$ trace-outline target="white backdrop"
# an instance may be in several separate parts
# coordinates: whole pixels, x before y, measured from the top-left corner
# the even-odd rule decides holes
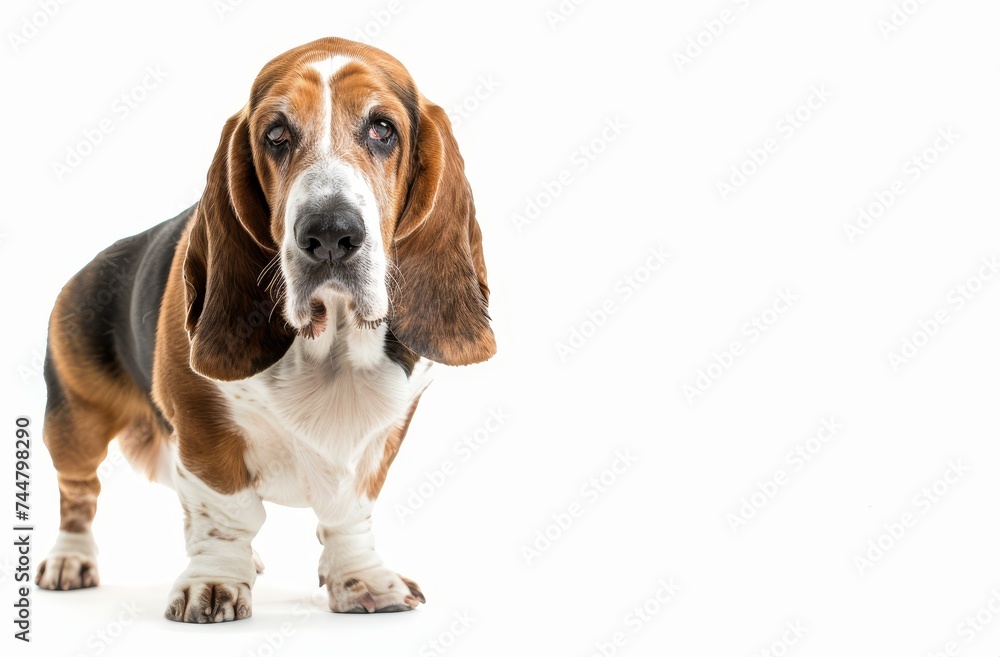
[[[483,228],[499,354],[488,364],[442,371],[422,402],[376,508],[376,538],[386,563],[421,583],[429,603],[413,613],[355,617],[329,614],[315,575],[319,551],[311,512],[274,507],[255,545],[269,568],[255,586],[253,619],[214,627],[189,627],[162,619],[168,587],[185,564],[180,508],[172,492],[144,481],[112,454],[102,471],[104,488],[95,525],[103,587],[69,594],[32,590],[32,644],[17,642],[7,620],[3,654],[71,655],[279,654],[552,655],[953,655],[995,657],[1000,649],[1000,553],[997,425],[1000,228],[996,195],[1000,56],[996,2],[721,0],[700,2],[518,1],[486,5],[450,0],[368,0],[358,3],[188,0],[157,5],[120,1],[11,0],[3,5],[3,212],[0,223],[5,301],[3,403],[9,445],[0,458],[13,495],[14,417],[32,420],[32,573],[54,540],[59,514],[54,472],[40,439],[45,390],[39,373],[48,315],[60,286],[102,248],[174,215],[198,199],[224,120],[244,104],[254,75],[271,56],[323,35],[364,38],[403,61],[426,96],[451,111]],[[14,617],[16,562],[13,532],[2,543],[3,606]]]

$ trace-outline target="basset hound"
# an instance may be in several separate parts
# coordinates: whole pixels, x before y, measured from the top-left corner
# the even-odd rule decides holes
[[[37,571],[36,583],[43,589],[64,590],[96,586],[99,580],[92,526],[100,486],[97,471],[115,435],[130,463],[153,479],[175,487],[182,505],[189,563],[170,591],[165,616],[170,620],[203,623],[250,617],[251,589],[262,566],[250,544],[265,519],[262,501],[314,509],[323,550],[317,571],[333,612],[407,611],[425,600],[417,584],[386,567],[374,549],[370,513],[430,376],[431,364],[462,365],[485,361],[497,351],[488,313],[489,292],[480,231],[462,159],[445,112],[420,95],[406,69],[387,53],[362,44],[328,37],[294,49],[268,62],[254,81],[247,104],[226,122],[200,201],[180,215],[106,249],[64,285],[51,315],[44,373],[48,392],[43,435],[59,477],[61,523],[56,545]]]

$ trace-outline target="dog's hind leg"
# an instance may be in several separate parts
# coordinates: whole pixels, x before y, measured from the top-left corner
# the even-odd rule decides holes
[[[97,472],[106,455],[109,443],[120,431],[134,432],[144,426],[153,427],[147,421],[153,409],[133,383],[99,358],[85,332],[76,331],[79,326],[59,315],[59,303],[52,319],[44,372],[48,393],[42,437],[56,469],[60,495],[60,526],[56,543],[46,559],[39,565],[35,582],[43,589],[66,590],[98,586],[97,549],[91,529],[101,485]]]
[[[46,409],[43,435],[56,469],[60,495],[60,530],[55,545],[46,559],[39,566],[35,582],[43,589],[70,590],[98,585],[97,550],[91,529],[96,510],[97,498],[101,488],[97,473],[98,467],[106,456],[108,444],[115,434],[113,419],[100,409],[78,399],[53,394],[50,385],[49,400]]]

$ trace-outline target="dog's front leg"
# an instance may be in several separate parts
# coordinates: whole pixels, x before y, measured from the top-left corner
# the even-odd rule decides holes
[[[412,609],[426,600],[417,584],[384,566],[382,560],[375,550],[370,512],[360,508],[352,516],[342,521],[331,524],[320,523],[317,534],[323,548],[319,566],[320,583],[326,585],[330,609],[335,612],[350,613],[364,613],[402,611]]]
[[[164,617],[170,620],[197,623],[221,622],[246,618],[252,614],[251,591],[256,575],[251,542],[264,522],[265,513],[261,500],[254,489],[246,488],[232,494],[221,493],[210,487],[180,465],[175,484],[185,512],[185,535],[190,565],[175,581]]]

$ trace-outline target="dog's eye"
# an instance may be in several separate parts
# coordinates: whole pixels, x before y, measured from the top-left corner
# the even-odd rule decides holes
[[[286,126],[279,124],[270,128],[266,133],[266,137],[271,146],[278,147],[286,143],[290,137],[290,133]]]
[[[372,122],[369,127],[369,138],[377,140],[386,143],[390,140],[395,133],[394,127],[387,121],[379,119]]]

